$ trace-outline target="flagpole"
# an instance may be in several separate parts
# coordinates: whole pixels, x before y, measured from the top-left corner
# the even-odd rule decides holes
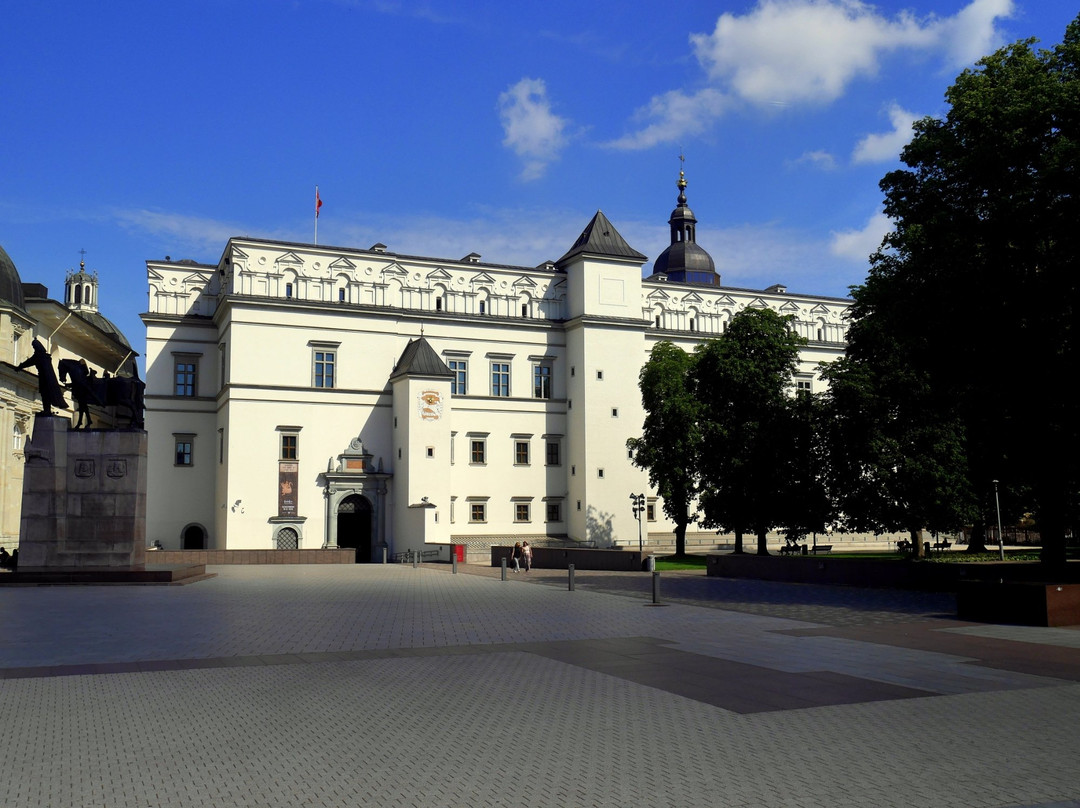
[[[318,229],[319,207],[319,194],[318,185],[316,185],[315,194],[315,203],[314,226],[314,244],[317,245],[318,239]]]

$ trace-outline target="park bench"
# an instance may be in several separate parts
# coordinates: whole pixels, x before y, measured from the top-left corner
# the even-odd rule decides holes
[[[933,543],[932,547],[936,550],[945,550],[949,549],[953,545],[948,540],[942,540],[937,542]]]
[[[831,553],[834,545],[828,544],[820,544],[811,548],[809,552],[816,554],[824,553],[827,554]]]
[[[787,544],[779,548],[780,555],[801,555],[804,551],[804,546],[797,544]]]

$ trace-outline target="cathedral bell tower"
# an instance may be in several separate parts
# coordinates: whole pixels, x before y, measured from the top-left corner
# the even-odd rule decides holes
[[[65,305],[73,311],[82,312],[98,312],[98,276],[96,271],[92,274],[86,272],[85,261],[81,261],[79,272],[68,271],[65,281]]]

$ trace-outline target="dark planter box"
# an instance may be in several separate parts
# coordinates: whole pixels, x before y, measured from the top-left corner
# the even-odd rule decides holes
[[[1054,627],[1080,625],[1080,584],[1053,584],[1034,582],[1009,582],[970,581],[961,583],[957,591],[958,616],[964,620],[1019,624],[1033,626]]]
[[[540,569],[568,569],[569,564],[574,564],[576,570],[639,571],[643,569],[644,559],[651,554],[628,550],[560,548],[533,547],[533,567]],[[491,566],[500,567],[503,558],[507,560],[508,567],[512,568],[512,546],[491,546]]]

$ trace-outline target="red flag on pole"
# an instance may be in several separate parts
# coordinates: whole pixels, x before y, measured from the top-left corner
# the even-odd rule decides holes
[[[323,204],[319,194],[318,187],[316,190],[316,201],[315,212],[316,218],[318,218],[322,204]]]

